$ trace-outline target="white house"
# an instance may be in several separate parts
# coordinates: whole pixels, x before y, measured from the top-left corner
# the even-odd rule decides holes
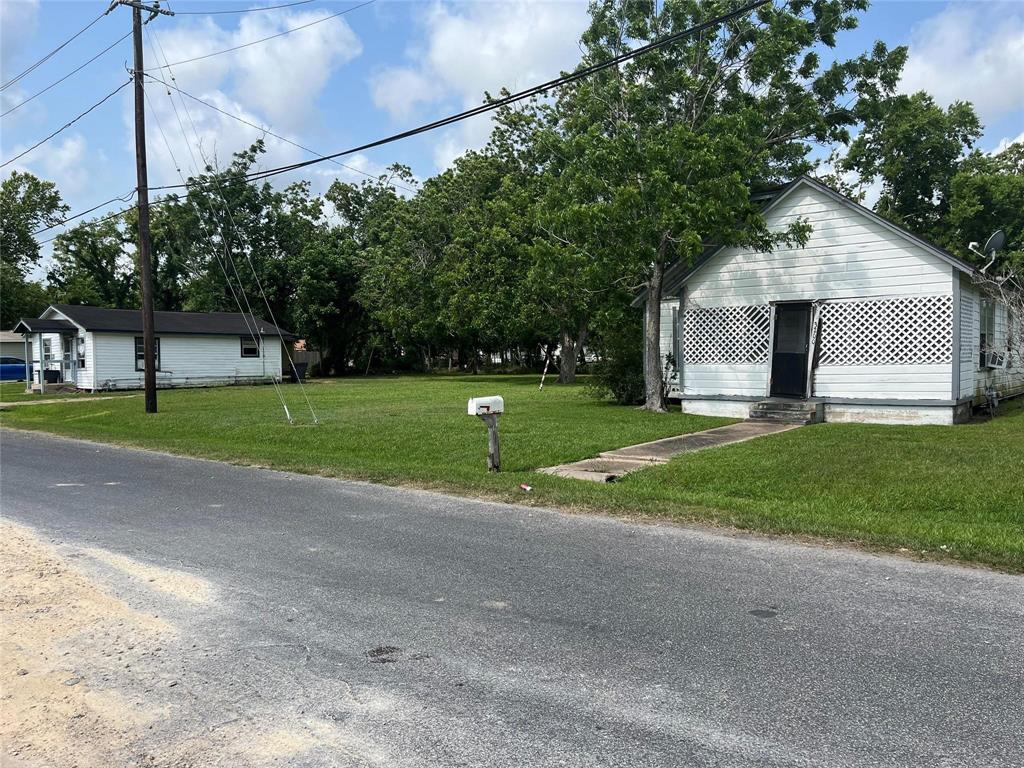
[[[49,306],[38,318],[22,318],[14,330],[23,336],[33,368],[31,387],[39,390],[41,374],[49,385],[57,382],[88,390],[141,388],[143,384],[142,316],[140,311],[57,304]],[[235,313],[157,312],[155,318],[157,385],[163,387],[268,382],[282,378],[283,344],[291,343],[295,336],[257,317]]]
[[[972,405],[984,401],[987,388],[994,388],[1004,397],[1024,392],[1024,361],[1008,351],[1011,325],[1006,306],[989,301],[974,283],[975,268],[948,252],[917,237],[811,178],[803,177],[766,197],[763,211],[770,227],[781,229],[802,218],[814,228],[805,247],[781,247],[769,253],[734,247],[711,248],[693,266],[676,265],[667,271],[661,311],[661,353],[677,362],[669,371],[669,398],[679,400],[685,412],[736,417],[783,416],[786,409],[818,420],[890,423],[953,423],[969,416]]]

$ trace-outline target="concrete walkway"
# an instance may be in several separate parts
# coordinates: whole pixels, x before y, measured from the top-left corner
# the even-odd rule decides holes
[[[626,474],[655,465],[663,464],[679,455],[719,446],[742,442],[762,436],[781,432],[796,428],[801,425],[775,422],[753,421],[745,421],[704,431],[672,437],[601,453],[598,458],[588,459],[568,464],[539,469],[543,473],[597,482],[611,482]]]

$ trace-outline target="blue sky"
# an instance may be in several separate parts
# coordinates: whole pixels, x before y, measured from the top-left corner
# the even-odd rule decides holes
[[[180,88],[321,153],[334,152],[478,103],[484,90],[531,85],[575,64],[578,57],[577,39],[587,20],[585,2],[451,2],[378,0],[348,13],[261,45],[171,68]],[[881,0],[862,16],[861,28],[840,36],[837,56],[856,55],[877,40],[911,46],[903,88],[929,90],[944,104],[956,99],[973,100],[987,129],[980,148],[990,151],[1024,136],[1024,2],[949,2]],[[134,185],[131,91],[128,87],[59,136],[12,165],[54,180],[75,211],[130,191]],[[360,0],[321,0],[261,13],[206,15],[202,12],[274,5],[288,1],[171,0],[170,8],[192,14],[158,18],[148,28],[147,67],[164,53],[170,63],[235,46],[357,6]],[[190,100],[180,128],[167,95],[157,85],[149,85],[150,185],[179,183],[174,161],[184,170],[215,156],[222,161],[261,134]],[[0,155],[5,161],[83,111],[126,80],[132,45],[129,38],[73,77],[0,120]],[[1,0],[3,78],[4,83],[105,10],[107,0]],[[445,168],[463,149],[483,143],[489,130],[486,117],[347,159],[351,167],[371,174],[396,161],[409,164],[420,179]],[[121,6],[47,62],[1,94],[4,111],[53,82],[130,30],[130,10]],[[322,191],[335,177],[357,181],[359,172],[324,163],[303,172]],[[307,159],[309,154],[271,138],[265,166]]]

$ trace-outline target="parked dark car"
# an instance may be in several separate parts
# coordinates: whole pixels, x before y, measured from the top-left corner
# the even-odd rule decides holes
[[[25,360],[21,358],[8,356],[4,356],[0,358],[0,381],[25,381]]]

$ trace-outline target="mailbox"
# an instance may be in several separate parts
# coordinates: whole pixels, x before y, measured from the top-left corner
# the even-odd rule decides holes
[[[492,396],[490,397],[484,397],[470,398],[468,402],[468,415],[475,416],[481,416],[501,414],[504,410],[504,402],[502,396]]]
[[[500,472],[500,449],[498,431],[498,416],[504,412],[504,399],[500,396],[470,398],[468,402],[468,415],[478,417],[485,422],[488,428],[488,470],[492,472]]]

